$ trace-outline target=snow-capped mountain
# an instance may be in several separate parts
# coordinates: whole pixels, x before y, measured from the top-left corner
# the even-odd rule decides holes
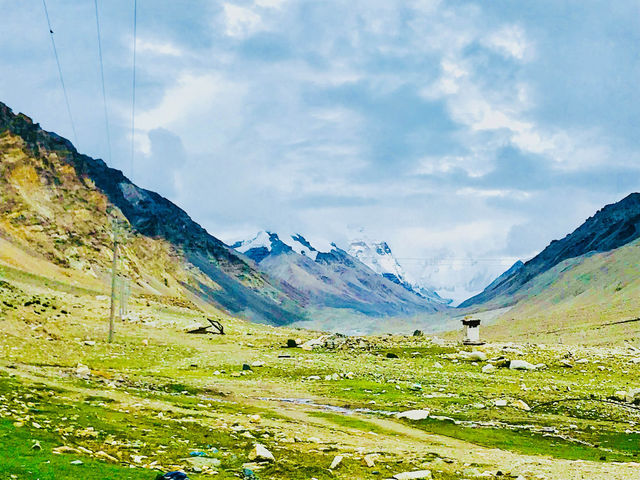
[[[448,304],[452,301],[441,297],[432,289],[415,281],[404,269],[395,257],[387,243],[383,241],[375,242],[363,237],[351,240],[348,250],[349,254],[355,257],[374,271],[404,288],[436,303]]]
[[[404,276],[400,270],[391,275],[384,275],[384,271],[379,269],[375,270],[333,243],[328,251],[319,251],[300,234],[278,236],[276,233],[262,231],[247,240],[236,242],[232,247],[257,263],[260,269],[283,282],[301,295],[301,301],[306,305],[320,308],[325,307],[349,309],[373,316],[396,315],[410,315],[421,312],[432,312],[446,307],[444,301],[431,292],[429,296],[403,285]]]

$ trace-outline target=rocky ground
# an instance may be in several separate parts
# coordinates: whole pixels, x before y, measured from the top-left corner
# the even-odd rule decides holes
[[[2,266],[0,276],[0,475],[14,479],[152,479],[159,473],[183,469],[191,478],[320,479],[432,478],[437,479],[509,478],[526,479],[640,479],[640,420],[638,382],[640,352],[632,345],[596,348],[502,343],[470,348],[434,337],[390,335],[347,338],[302,330],[275,328],[223,317],[226,335],[194,335],[184,332],[195,325],[205,324],[207,312],[165,297],[133,297],[129,317],[117,322],[115,342],[105,342],[109,302],[104,292],[49,281]]]

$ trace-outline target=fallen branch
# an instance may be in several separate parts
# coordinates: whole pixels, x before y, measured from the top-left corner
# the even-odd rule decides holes
[[[222,324],[217,320],[215,320],[208,318],[207,319],[211,325],[206,326],[202,326],[192,330],[189,330],[185,333],[196,334],[215,334],[224,335],[224,328]]]

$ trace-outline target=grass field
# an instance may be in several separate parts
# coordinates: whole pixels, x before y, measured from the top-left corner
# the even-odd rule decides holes
[[[251,324],[225,316],[226,336],[188,335],[184,328],[204,320],[205,312],[158,297],[134,297],[130,318],[117,323],[115,343],[105,343],[109,301],[96,290],[23,273],[14,268],[0,268],[0,471],[6,479],[149,479],[160,473],[183,468],[191,478],[238,478],[248,468],[260,479],[386,479],[399,472],[428,469],[436,479],[525,477],[530,479],[639,478],[637,461],[640,450],[640,412],[628,407],[590,400],[607,398],[616,392],[638,386],[638,353],[625,347],[578,347],[504,343],[481,346],[489,359],[504,356],[547,366],[534,372],[499,368],[489,374],[480,371],[487,362],[462,359],[460,344],[435,342],[431,338],[388,335],[365,337],[345,348],[309,350],[283,348],[288,338],[308,340],[322,333]],[[266,445],[277,461],[261,464],[249,460],[255,443]],[[396,418],[395,413],[413,409],[429,409],[431,417],[420,422]],[[344,457],[337,469],[328,469],[336,454]],[[91,374],[78,376],[78,364],[87,365]],[[518,401],[531,407],[556,400],[563,400],[526,411]],[[367,466],[363,457],[373,458],[375,466]],[[243,364],[261,365],[243,371]],[[192,457],[190,452],[202,452],[204,457]],[[53,453],[64,446],[69,453]],[[41,449],[31,449],[36,440]]]

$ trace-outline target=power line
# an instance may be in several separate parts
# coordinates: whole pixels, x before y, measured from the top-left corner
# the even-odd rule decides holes
[[[98,50],[99,57],[103,99],[105,123],[106,136],[109,165],[113,164],[112,163],[111,145],[109,124],[107,102],[105,85],[104,72],[103,59],[101,43],[101,33],[100,28],[98,4],[97,0],[94,0],[95,10],[96,26],[97,30]]]
[[[131,152],[129,176],[133,182],[134,171],[133,170],[134,166],[135,144],[135,113],[136,91],[136,56],[137,22],[137,0],[134,0],[133,32],[133,51],[132,96],[132,106],[131,129]]]
[[[78,146],[78,139],[68,97],[66,87],[64,82],[63,75],[56,46],[55,44],[54,35],[50,20],[46,3],[46,0],[43,0],[43,5],[49,31],[54,54],[58,70],[60,80],[68,113],[72,129],[74,140],[75,145]]]

